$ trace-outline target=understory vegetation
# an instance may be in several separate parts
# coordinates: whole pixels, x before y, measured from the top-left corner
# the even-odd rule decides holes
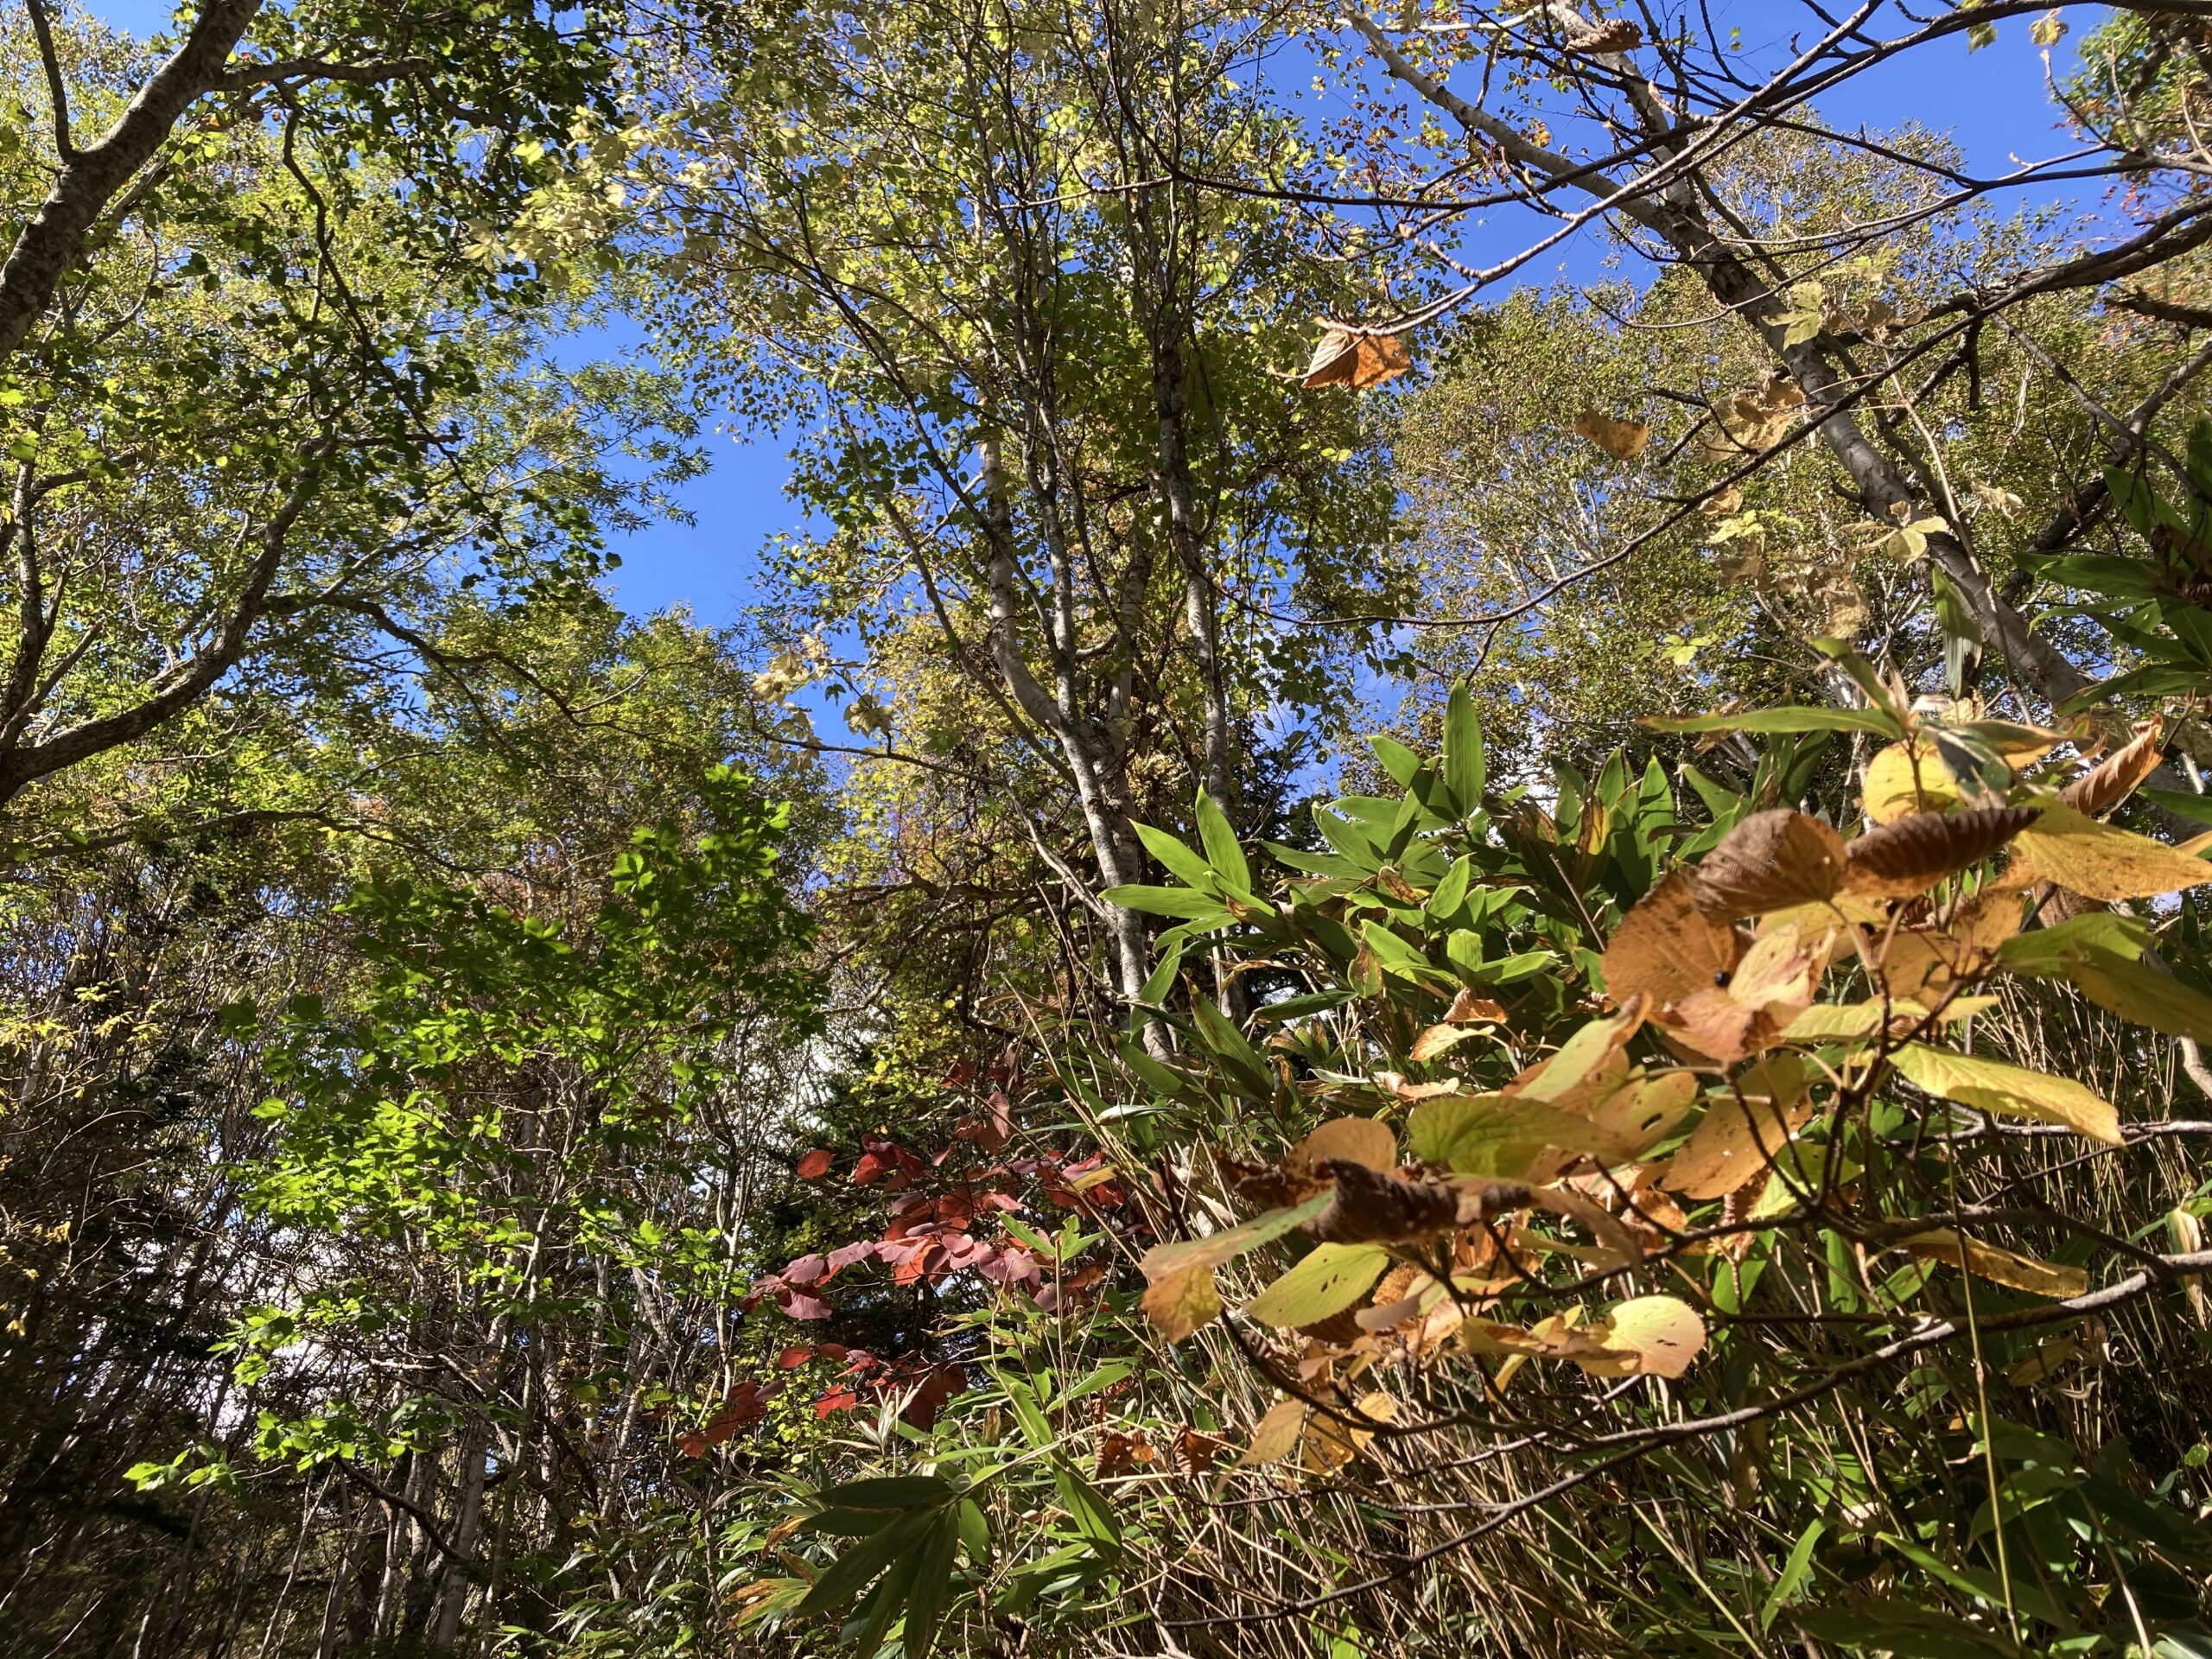
[[[71,0],[0,7],[0,1654],[178,1659],[1561,1656],[2212,1656],[2212,3],[1408,4],[1384,16],[1279,0],[185,0],[151,38]],[[756,550],[691,518],[713,471],[769,454],[787,481],[786,528]],[[733,620],[621,607],[621,554],[703,549],[696,590],[743,593]]]

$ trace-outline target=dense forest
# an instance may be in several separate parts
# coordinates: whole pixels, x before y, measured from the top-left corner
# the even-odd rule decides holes
[[[150,29],[89,0],[0,2],[0,1655],[197,1659],[1573,1656],[2212,1656],[2212,5],[1980,0],[1409,0],[1388,14],[1262,0],[181,0]],[[710,544],[731,616],[622,604],[625,550]],[[687,528],[713,469],[775,457],[785,528],[756,547]]]

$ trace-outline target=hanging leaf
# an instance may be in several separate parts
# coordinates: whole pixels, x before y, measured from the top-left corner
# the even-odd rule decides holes
[[[1300,384],[1307,390],[1340,385],[1361,391],[1389,379],[1410,368],[1410,353],[1395,334],[1367,334],[1333,324],[1324,324],[1324,332]]]
[[[1858,896],[1910,897],[1944,877],[1980,861],[2009,842],[2040,815],[2033,807],[1997,807],[1962,812],[1912,812],[1854,839],[1845,849],[1849,889]]]
[[[1249,1319],[1277,1328],[1294,1328],[1317,1324],[1362,1300],[1390,1263],[1389,1252],[1379,1244],[1321,1243],[1255,1297],[1243,1310]]]
[[[2164,894],[2212,880],[2212,865],[2177,849],[2087,817],[2069,805],[2053,804],[2017,837],[2016,855],[2031,876],[2104,903]]]
[[[1834,828],[1801,811],[1782,808],[1754,813],[1735,826],[1691,872],[1692,891],[1698,907],[1711,915],[1727,918],[1748,916],[1833,897],[1841,887],[1845,866],[1845,846]]]
[[[1547,1103],[1558,1102],[1573,1091],[1623,1048],[1643,1024],[1649,1000],[1630,996],[1618,1013],[1582,1025],[1550,1058],[1513,1085],[1511,1092],[1525,1099]]]
[[[2083,1294],[2088,1287],[2088,1275],[2082,1269],[2056,1264],[1981,1243],[1948,1229],[1937,1229],[1908,1237],[1897,1247],[1918,1258],[1943,1262],[1995,1283],[2034,1294],[2061,1300]]]
[[[1648,445],[1651,434],[1649,425],[1641,422],[1616,420],[1587,407],[1576,416],[1573,428],[1575,434],[1594,443],[1611,458],[1619,461],[1631,460],[1639,455]]]
[[[1923,1091],[1986,1112],[2063,1124],[2087,1136],[2111,1145],[2123,1144],[2114,1106],[2081,1084],[1991,1060],[1914,1043],[1891,1056],[1897,1071]]]

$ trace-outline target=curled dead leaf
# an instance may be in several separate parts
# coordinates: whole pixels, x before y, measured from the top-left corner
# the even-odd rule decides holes
[[[1300,384],[1307,390],[1340,385],[1361,391],[1389,379],[1410,368],[1410,353],[1395,334],[1366,333],[1325,323],[1323,334]]]
[[[2090,772],[2070,784],[2061,792],[2060,800],[2066,806],[2089,817],[2101,817],[2122,804],[2160,765],[2164,749],[2164,720],[2156,717],[2139,728],[2131,741],[2112,753]]]
[[[2039,809],[2031,807],[1996,807],[1957,813],[1910,812],[1855,839],[1845,849],[1850,889],[1859,896],[1910,897],[1953,873],[1977,862],[2008,843],[2038,817]]]
[[[1336,1182],[1332,1198],[1310,1228],[1315,1237],[1338,1243],[1406,1243],[1428,1239],[1459,1224],[1459,1194],[1444,1184],[1386,1173],[1350,1160],[1336,1159],[1325,1161],[1320,1170]]]

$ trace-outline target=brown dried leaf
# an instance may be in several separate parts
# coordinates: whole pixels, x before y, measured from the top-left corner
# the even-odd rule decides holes
[[[1777,808],[1751,815],[1733,828],[1691,873],[1692,894],[1698,907],[1709,915],[1732,918],[1833,898],[1843,884],[1845,846],[1833,827],[1793,809]]]
[[[1444,1017],[1446,1022],[1454,1024],[1485,1023],[1502,1024],[1507,1020],[1507,1010],[1495,1001],[1479,996],[1471,990],[1463,988],[1458,991],[1450,1007]]]
[[[1748,943],[1731,922],[1716,920],[1699,911],[1688,877],[1677,871],[1662,880],[1623,918],[1603,957],[1603,970],[1607,992],[1618,1003],[1640,994],[1649,997],[1651,1007],[1662,1007],[1699,989],[1707,988],[1732,974]]]
[[[1643,42],[1641,26],[1627,18],[1610,18],[1571,35],[1565,43],[1568,50],[1574,53],[1600,55],[1624,53],[1633,49]]]
[[[2122,804],[2160,765],[2164,748],[2164,720],[2156,717],[2139,727],[2131,741],[2110,755],[2088,773],[2071,783],[2060,793],[2061,803],[2088,817],[2101,817]]]
[[[1300,385],[1307,390],[1341,385],[1360,391],[1382,383],[1410,368],[1410,352],[1395,334],[1366,334],[1325,323],[1323,334]]]
[[[1460,1195],[1442,1183],[1406,1178],[1377,1170],[1357,1161],[1339,1159],[1325,1161],[1320,1170],[1335,1179],[1334,1197],[1309,1229],[1316,1237],[1336,1243],[1406,1243],[1427,1240],[1458,1224]]]
[[[1907,898],[1999,849],[2037,819],[2040,809],[2031,807],[1996,807],[1956,813],[1911,812],[1853,840],[1846,849],[1851,892],[1859,897]]]
[[[1616,420],[1592,409],[1585,409],[1576,417],[1572,427],[1575,434],[1592,442],[1615,460],[1624,461],[1634,459],[1644,450],[1650,438],[1650,426],[1642,422]]]
[[[1424,1029],[1416,1039],[1409,1052],[1409,1059],[1417,1064],[1424,1064],[1478,1033],[1471,1027],[1440,1023]]]

